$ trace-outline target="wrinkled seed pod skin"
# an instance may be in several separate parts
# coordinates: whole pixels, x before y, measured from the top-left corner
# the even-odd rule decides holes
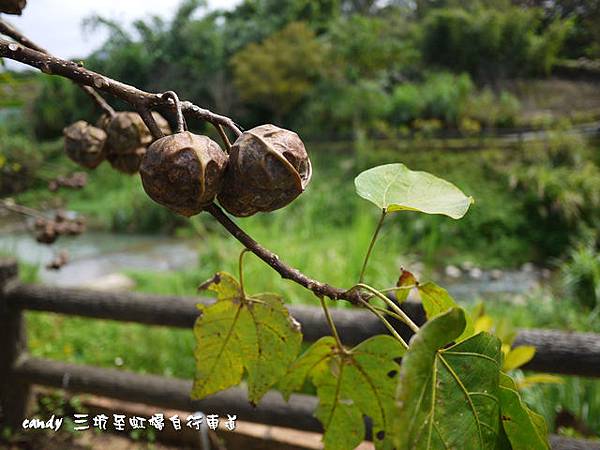
[[[65,151],[69,158],[80,165],[90,169],[96,168],[105,158],[105,143],[107,136],[104,130],[93,126],[84,121],[78,121],[63,130]]]
[[[140,116],[140,115],[134,112],[117,112],[112,118],[108,119],[104,116],[99,120],[99,124],[104,125],[108,135],[106,145],[106,155],[108,161],[115,169],[128,174],[133,174],[138,172],[140,163],[146,148],[153,140],[152,135]],[[167,121],[157,113],[153,111],[152,115],[164,134],[170,134],[170,128]]]
[[[143,186],[147,194],[156,202],[182,215],[189,217],[199,213],[205,207],[211,203],[221,188],[228,161],[228,157],[218,144],[206,136],[198,135],[186,131],[167,136],[156,141],[149,146],[142,160],[140,171]]]
[[[311,163],[303,143],[296,133],[269,124],[259,126],[243,133],[234,143],[230,152],[230,160],[223,188],[218,197],[220,204],[230,213],[238,217],[246,217],[258,212],[269,212],[286,206],[304,191],[312,175]]]
[[[8,14],[21,15],[22,11],[27,5],[27,0],[0,0],[0,12]]]
[[[139,147],[134,149],[125,154],[109,153],[106,154],[106,159],[114,169],[126,174],[131,175],[138,173],[141,161],[146,151],[146,147]]]

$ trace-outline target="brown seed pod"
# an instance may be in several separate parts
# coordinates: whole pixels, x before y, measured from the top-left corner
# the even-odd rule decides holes
[[[142,158],[145,152],[146,148],[153,140],[152,135],[140,116],[140,115],[134,112],[118,112],[109,120],[102,116],[98,123],[104,127],[108,135],[106,142],[106,157],[110,164],[116,169],[125,173],[132,174],[137,172]],[[167,135],[171,132],[167,121],[157,113],[153,112],[152,114],[160,129]]]
[[[95,127],[84,121],[78,121],[63,129],[65,151],[69,158],[82,166],[92,169],[96,168],[105,158],[105,144],[107,136],[106,132],[99,128]]]
[[[0,12],[8,14],[21,15],[22,11],[26,6],[28,0],[0,0]]]
[[[259,211],[265,212],[277,210],[287,205],[303,192],[310,180],[312,173],[311,163],[303,143],[296,133],[270,124],[259,126],[245,132],[236,140],[231,149],[229,165],[222,190],[218,196],[219,203],[230,213],[239,217],[249,216]]]
[[[143,186],[147,194],[156,202],[182,215],[189,217],[199,213],[205,207],[211,203],[221,188],[228,158],[218,144],[206,136],[198,135],[186,131],[164,137],[156,141],[149,146],[141,162],[140,171]]]

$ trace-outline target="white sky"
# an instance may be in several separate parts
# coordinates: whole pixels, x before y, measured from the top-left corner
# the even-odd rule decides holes
[[[127,25],[136,19],[152,15],[164,15],[167,20],[171,18],[181,0],[29,0],[22,16],[3,15],[4,19],[9,21],[33,41],[57,56],[68,58],[80,57],[88,54],[102,43],[106,36],[103,31],[97,31],[90,35],[84,35],[81,25],[83,19],[91,15],[97,14]],[[213,9],[218,8],[229,9],[241,0],[208,0],[209,7]],[[16,68],[21,64],[11,62],[9,67]]]

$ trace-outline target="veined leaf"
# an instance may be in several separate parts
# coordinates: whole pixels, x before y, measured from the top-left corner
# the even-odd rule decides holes
[[[409,349],[403,359],[397,399],[398,413],[394,428],[396,447],[402,449],[446,449],[477,450],[494,449],[499,438],[499,389],[498,380],[501,356],[499,340],[490,334],[481,333],[448,348],[443,348],[462,334],[466,325],[464,310],[453,308],[426,323],[413,338]]]
[[[394,397],[400,366],[395,360],[404,354],[404,349],[399,342],[390,336],[381,335],[370,338],[348,351],[340,352],[332,337],[324,337],[315,343],[293,364],[285,378],[281,381],[280,386],[286,396],[294,390],[300,389],[306,378],[310,378],[317,389],[319,404],[316,415],[323,425],[325,431],[323,438],[326,450],[346,450],[354,448],[364,439],[365,432],[363,414],[372,418],[375,445],[377,449],[391,449],[391,423],[394,412]]]
[[[504,359],[502,370],[507,371],[513,370],[520,367],[530,361],[534,356],[536,350],[534,346],[519,346],[509,350]]]
[[[245,369],[247,373],[248,397],[251,402],[256,403],[285,373],[298,354],[302,338],[299,324],[290,316],[280,297],[273,294],[261,294],[244,298],[237,280],[229,274],[221,272],[202,287],[217,292],[217,302],[209,306],[199,305],[201,316],[197,319],[194,330],[197,345],[195,350],[196,372],[191,398],[200,399],[240,383]]]
[[[406,210],[418,211],[430,214],[442,214],[457,219],[463,217],[473,202],[472,197],[467,197],[461,190],[451,183],[426,172],[409,170],[405,165],[399,163],[378,166],[363,172],[355,178],[356,193],[387,212]]]
[[[520,397],[513,380],[506,374],[500,372],[500,402],[502,425],[505,433],[513,448],[518,449],[522,448],[529,450],[545,450],[549,449],[547,437],[547,429],[543,417],[532,411],[526,406]]]
[[[428,282],[418,285],[418,290],[428,321],[443,313],[453,308],[459,307],[455,301],[445,289],[432,282]],[[474,334],[474,326],[471,317],[467,314],[465,314],[466,325],[464,331],[457,339],[459,341],[464,339]]]

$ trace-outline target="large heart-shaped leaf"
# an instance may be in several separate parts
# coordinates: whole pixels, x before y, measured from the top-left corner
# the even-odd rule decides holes
[[[461,190],[451,183],[426,172],[409,170],[404,164],[397,163],[378,166],[360,173],[355,179],[355,185],[357,194],[373,203],[381,209],[387,212],[406,210],[418,211],[430,214],[442,214],[457,219],[463,217],[473,202],[472,198],[465,195]]]
[[[499,386],[498,381],[501,358],[500,341],[490,334],[481,333],[453,346],[445,347],[463,333],[466,324],[464,310],[454,308],[426,323],[413,338],[409,349],[403,359],[397,398],[398,414],[394,427],[396,447],[403,449],[440,449],[459,448],[465,450],[477,450],[494,449],[499,435]]]
[[[219,273],[202,287],[217,292],[217,302],[209,306],[199,305],[201,316],[197,319],[194,330],[197,345],[195,350],[196,372],[191,398],[199,399],[241,383],[245,368],[247,373],[248,395],[250,401],[256,403],[283,376],[299,352],[302,338],[299,324],[290,316],[280,297],[273,294],[260,294],[249,297],[244,296],[236,279],[226,273]]]
[[[365,438],[364,415],[369,416],[372,420],[375,445],[377,449],[392,449],[391,430],[392,419],[394,412],[394,398],[400,366],[396,360],[404,354],[404,349],[398,341],[390,336],[381,335],[370,338],[352,349],[341,353],[332,337],[325,337],[313,344],[292,366],[288,374],[280,383],[280,388],[286,396],[302,387],[307,377],[311,379],[317,390],[319,405],[315,414],[325,429],[323,440],[326,450],[346,450],[355,448]]]
[[[507,375],[501,372],[500,377],[500,401],[502,424],[505,433],[513,448],[525,448],[529,450],[547,450],[549,447],[547,436],[547,428],[543,417],[530,410],[524,403],[520,397],[515,382]]]

